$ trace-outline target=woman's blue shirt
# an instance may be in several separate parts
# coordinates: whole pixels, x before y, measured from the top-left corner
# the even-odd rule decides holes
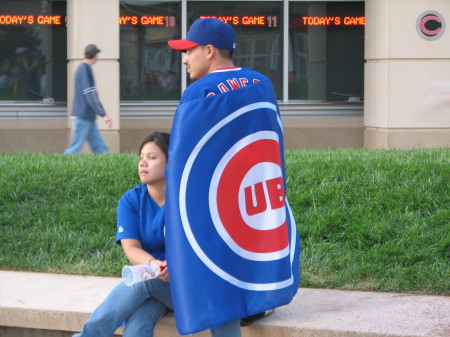
[[[148,192],[146,184],[140,184],[126,192],[119,200],[117,211],[117,226],[116,243],[120,244],[120,239],[135,239],[140,241],[144,250],[156,258],[161,260],[165,260],[165,236],[164,205],[160,207],[151,197]]]

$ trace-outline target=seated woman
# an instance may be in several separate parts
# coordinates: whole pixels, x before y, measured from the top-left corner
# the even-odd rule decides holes
[[[121,324],[126,320],[123,337],[149,337],[154,336],[154,327],[160,318],[173,308],[170,289],[169,272],[165,258],[164,211],[166,183],[164,173],[168,158],[169,133],[153,133],[145,139],[139,149],[140,159],[138,167],[141,184],[127,191],[120,199],[117,211],[117,229],[116,242],[121,244],[127,257],[132,264],[143,264],[151,262],[160,266],[162,270],[158,278],[136,283],[128,287],[122,282],[118,284],[88,319],[80,332],[73,337],[110,337]],[[218,337],[241,337],[239,320],[237,320],[211,329],[211,335]]]

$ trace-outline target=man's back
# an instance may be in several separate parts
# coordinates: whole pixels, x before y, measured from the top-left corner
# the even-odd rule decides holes
[[[201,98],[214,96],[223,93],[244,88],[255,83],[261,82],[265,85],[271,85],[270,80],[265,76],[257,72],[247,68],[235,67],[231,67],[229,68],[217,69],[217,70],[192,83],[183,94],[180,104]]]

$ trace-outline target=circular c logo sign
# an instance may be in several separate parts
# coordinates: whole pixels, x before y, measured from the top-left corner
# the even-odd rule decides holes
[[[418,18],[416,24],[416,28],[419,35],[423,38],[429,40],[434,40],[440,37],[444,33],[445,29],[445,21],[443,17],[440,13],[433,11],[428,11],[421,14]]]

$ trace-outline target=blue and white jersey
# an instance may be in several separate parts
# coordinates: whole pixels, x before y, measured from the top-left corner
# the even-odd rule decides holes
[[[257,72],[247,68],[235,67],[231,67],[229,68],[220,68],[202,78],[202,79],[192,83],[185,91],[181,99],[180,104],[205,97],[209,97],[239,89],[247,87],[253,84],[261,82],[271,87],[273,87],[269,79],[265,76]]]

